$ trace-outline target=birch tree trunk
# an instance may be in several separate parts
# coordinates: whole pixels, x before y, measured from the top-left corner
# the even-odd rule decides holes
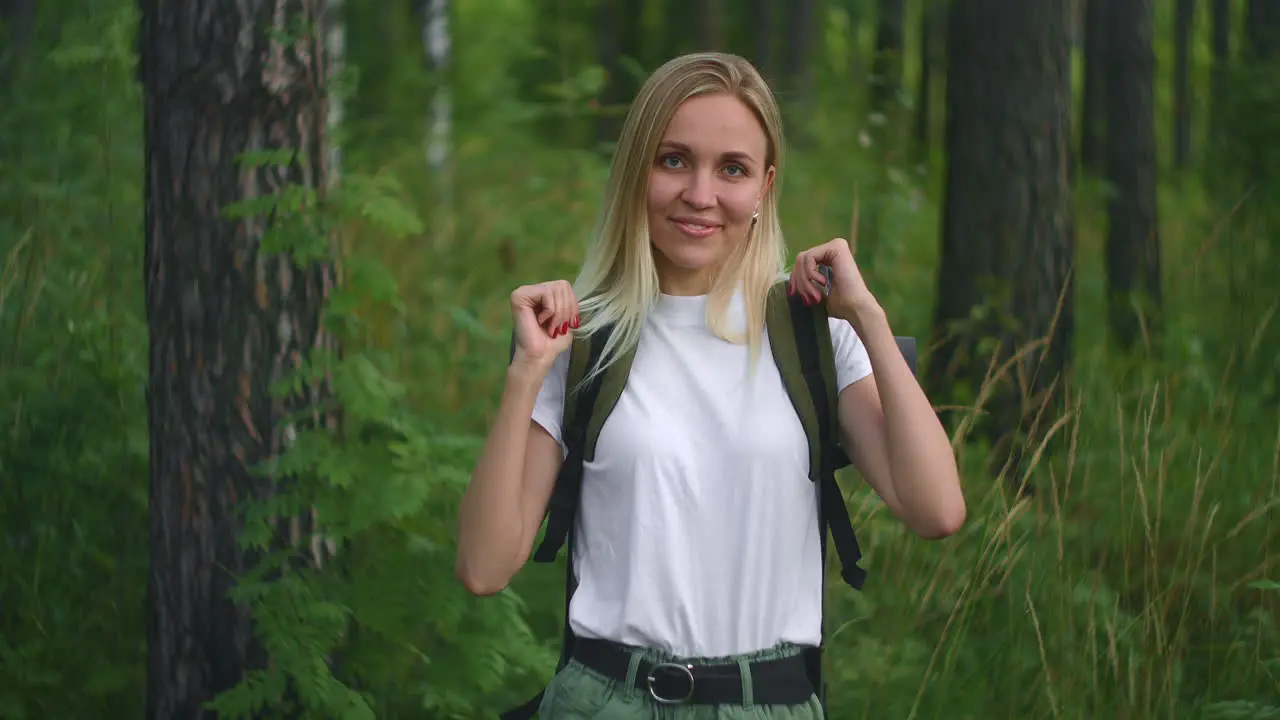
[[[454,223],[453,214],[454,189],[451,164],[452,152],[452,116],[449,72],[451,63],[451,37],[449,25],[449,0],[428,0],[423,29],[423,42],[433,82],[433,91],[430,115],[427,125],[427,163],[433,182],[433,188],[437,198],[435,215],[432,224],[436,248],[451,246]]]

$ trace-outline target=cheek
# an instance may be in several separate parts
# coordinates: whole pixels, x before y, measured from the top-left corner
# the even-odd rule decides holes
[[[676,184],[656,173],[648,184],[647,206],[651,214],[663,214],[679,195],[679,189]]]
[[[739,224],[749,222],[756,208],[758,194],[754,188],[734,188],[732,191],[721,196],[721,204],[727,220],[732,224]]]

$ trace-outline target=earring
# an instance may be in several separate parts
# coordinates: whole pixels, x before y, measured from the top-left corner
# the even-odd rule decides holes
[[[753,225],[757,224],[759,214],[759,210],[757,209],[754,213],[751,219],[752,226]]]

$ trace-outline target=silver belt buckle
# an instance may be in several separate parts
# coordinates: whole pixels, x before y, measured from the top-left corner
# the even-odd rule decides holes
[[[646,678],[649,694],[657,702],[663,704],[684,704],[691,700],[694,694],[695,683],[692,671],[692,665],[688,665],[676,663],[658,663],[651,668]],[[664,670],[680,675],[686,680],[688,689],[683,696],[672,698],[660,696],[655,689],[654,684],[658,681],[660,672]]]

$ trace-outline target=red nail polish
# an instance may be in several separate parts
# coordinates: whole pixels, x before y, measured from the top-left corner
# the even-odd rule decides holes
[[[569,327],[569,322],[565,321],[567,322],[563,323],[560,329],[560,333],[562,334],[566,334]]]
[[[570,326],[574,329],[578,329],[580,324],[579,317],[575,315]]]

